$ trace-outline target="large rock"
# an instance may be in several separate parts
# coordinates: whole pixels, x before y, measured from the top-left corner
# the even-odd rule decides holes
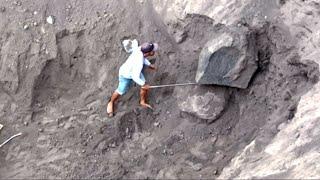
[[[199,59],[198,68],[196,76],[196,82],[202,84],[212,84],[228,86],[240,88],[247,88],[249,82],[252,76],[257,68],[257,52],[255,48],[255,38],[254,33],[245,28],[235,27],[228,27],[222,26],[207,43],[203,48],[200,54]]]
[[[187,112],[207,121],[209,124],[221,116],[225,108],[228,101],[229,94],[225,88],[208,86],[188,86],[190,87],[176,88],[175,90],[177,95],[176,95],[179,108],[182,112]]]

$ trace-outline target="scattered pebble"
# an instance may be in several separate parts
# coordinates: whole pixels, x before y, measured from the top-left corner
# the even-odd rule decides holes
[[[111,148],[115,148],[116,147],[116,143],[114,141],[110,146]]]
[[[13,4],[19,6],[21,6],[23,4],[19,1],[14,1]]]
[[[217,175],[218,173],[217,169],[216,171],[215,169],[213,172],[214,175]]]
[[[66,10],[70,10],[72,7],[73,6],[69,5],[66,7]]]
[[[47,23],[50,24],[54,24],[54,17],[52,16],[48,16],[46,19]]]
[[[25,24],[23,27],[24,31],[25,30],[29,29],[29,25]]]
[[[24,122],[24,125],[27,126],[28,126],[28,122]]]
[[[37,131],[41,132],[44,132],[44,129],[41,128]]]
[[[0,10],[0,12],[5,12],[6,10],[6,8],[5,7],[1,7]]]
[[[34,10],[33,15],[37,15],[38,13],[39,12],[35,11]]]
[[[193,164],[191,165],[194,170],[196,171],[200,171],[202,169],[203,165],[200,163],[196,163],[198,164]]]
[[[163,155],[167,155],[167,150],[165,148],[162,153]]]
[[[265,16],[264,15],[264,19],[267,19],[269,17]]]
[[[155,127],[159,127],[160,125],[160,123],[159,122],[155,122],[154,125]]]

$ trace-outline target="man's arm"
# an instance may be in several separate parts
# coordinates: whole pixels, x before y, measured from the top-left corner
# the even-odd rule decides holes
[[[156,70],[156,68],[153,64],[152,65],[148,59],[144,58],[144,65],[147,65],[150,69],[155,70]]]

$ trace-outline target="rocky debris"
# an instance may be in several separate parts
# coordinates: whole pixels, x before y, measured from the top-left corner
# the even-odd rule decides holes
[[[226,27],[223,26],[213,34],[212,37],[203,48],[200,54],[199,59],[198,67],[196,77],[196,82],[202,84],[212,84],[235,87],[240,88],[247,88],[252,76],[257,68],[257,51],[255,47],[255,33],[244,27],[236,27],[232,26]]]
[[[14,0],[13,5],[20,6],[22,5],[22,2],[20,1],[15,1]]]
[[[190,167],[191,165],[191,168],[195,171],[200,171],[203,167],[204,166],[200,163],[195,163],[191,161],[186,161],[186,165],[187,163]]]
[[[154,122],[153,126],[154,124],[154,127],[160,127],[161,126],[160,122]]]
[[[52,25],[53,23],[54,25],[55,20],[53,16],[48,16],[46,19],[46,21],[47,23]]]
[[[225,88],[208,86],[188,86],[190,87],[176,88],[176,95],[179,107],[180,110],[184,112],[190,113],[200,118],[206,120],[209,124],[215,120],[220,117],[224,110],[228,101],[229,96],[228,92]]]

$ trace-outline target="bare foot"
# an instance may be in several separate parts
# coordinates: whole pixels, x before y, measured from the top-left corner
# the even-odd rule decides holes
[[[107,113],[109,117],[113,117],[114,116],[113,109],[113,103],[111,102],[109,102],[107,106]]]
[[[152,106],[146,103],[140,103],[141,106],[145,108],[149,108],[153,110]]]

